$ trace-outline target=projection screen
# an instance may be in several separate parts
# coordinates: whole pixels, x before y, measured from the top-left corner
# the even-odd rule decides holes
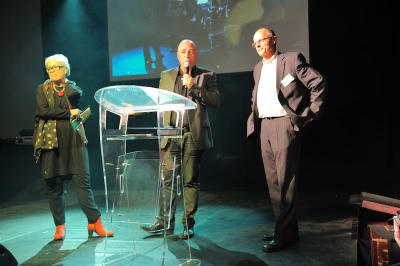
[[[178,66],[178,62],[176,58],[176,47],[182,39],[191,39],[196,43],[199,53],[198,65],[212,69],[217,73],[226,73],[250,71],[259,58],[251,44],[254,32],[261,27],[267,27],[273,29],[278,37],[278,51],[301,51],[309,60],[308,9],[308,0],[108,0],[108,28],[110,80],[115,81],[154,78],[159,78],[161,71]]]

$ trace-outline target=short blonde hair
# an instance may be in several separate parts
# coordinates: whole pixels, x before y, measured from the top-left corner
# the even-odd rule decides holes
[[[55,54],[50,56],[45,59],[45,64],[46,68],[49,61],[53,61],[60,62],[63,66],[67,68],[67,72],[66,76],[68,77],[70,74],[70,66],[67,57],[61,54]]]

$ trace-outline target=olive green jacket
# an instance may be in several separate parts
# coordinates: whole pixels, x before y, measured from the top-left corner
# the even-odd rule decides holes
[[[215,73],[208,69],[197,67],[195,66],[192,70],[192,76],[194,80],[194,84],[190,90],[188,98],[195,102],[198,105],[196,109],[187,111],[188,115],[189,127],[192,134],[193,141],[199,150],[208,149],[213,147],[213,141],[211,129],[207,111],[207,107],[219,107],[220,103],[220,95],[217,86]],[[175,82],[178,75],[179,67],[168,70],[162,72],[159,87],[161,89],[174,92]],[[169,127],[171,120],[171,112],[164,112],[164,127]],[[168,138],[163,138],[161,144],[161,148],[165,148],[168,142]]]

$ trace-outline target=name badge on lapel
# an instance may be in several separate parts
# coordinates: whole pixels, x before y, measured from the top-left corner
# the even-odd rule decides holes
[[[294,79],[294,78],[291,74],[287,74],[281,81],[281,82],[284,87],[288,87],[286,86],[291,83]]]

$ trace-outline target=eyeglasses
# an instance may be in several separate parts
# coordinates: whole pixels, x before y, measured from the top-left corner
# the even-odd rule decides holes
[[[60,69],[61,68],[65,66],[61,65],[58,65],[56,66],[46,67],[46,71],[49,72],[59,71]]]
[[[263,38],[259,40],[256,40],[258,41],[252,43],[252,47],[255,48],[258,44],[262,42],[265,43],[267,42],[275,36],[270,36],[268,37]]]

